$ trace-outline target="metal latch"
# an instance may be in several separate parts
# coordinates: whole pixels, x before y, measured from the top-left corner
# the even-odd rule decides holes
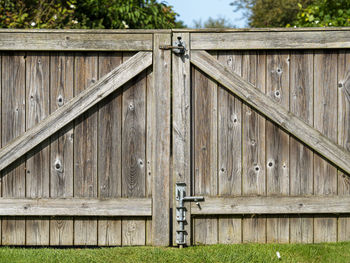
[[[176,199],[177,203],[176,210],[176,220],[179,224],[179,228],[176,232],[176,243],[181,247],[186,244],[186,237],[187,233],[185,229],[186,217],[186,207],[184,206],[184,202],[195,202],[198,206],[200,201],[204,201],[204,197],[202,196],[186,196],[186,183],[176,183],[176,189],[175,187],[176,195]]]
[[[177,36],[177,41],[174,42],[173,45],[163,45],[159,46],[160,49],[167,50],[172,49],[175,54],[182,55],[185,53],[186,49],[185,43],[180,36],[178,38]]]

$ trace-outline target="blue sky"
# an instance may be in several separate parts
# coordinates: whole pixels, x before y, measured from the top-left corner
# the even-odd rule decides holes
[[[234,7],[228,5],[235,0],[165,0],[168,4],[173,6],[175,11],[181,16],[177,18],[185,22],[188,27],[193,27],[193,20],[197,20],[201,19],[202,23],[210,17],[214,18],[223,17],[227,18],[232,24],[239,28],[246,27],[246,20],[242,19],[242,12],[234,12]]]

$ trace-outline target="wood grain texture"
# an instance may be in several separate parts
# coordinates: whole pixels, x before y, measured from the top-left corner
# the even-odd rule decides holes
[[[292,113],[287,111],[284,107],[280,106],[276,101],[263,94],[252,85],[234,73],[228,68],[219,63],[204,51],[193,51],[191,57],[191,61],[197,66],[235,94],[241,98],[248,104],[259,109],[259,111],[284,129],[292,134],[304,143],[345,171],[350,171],[350,153],[346,150],[324,135],[301,120]]]
[[[337,142],[337,112],[337,53],[334,51],[317,51],[314,55],[314,63],[315,67],[314,72],[315,88],[318,92],[314,92],[314,127],[334,142]],[[314,194],[320,196],[337,194],[337,169],[321,157],[318,155],[314,155]],[[314,222],[314,242],[333,242],[337,240],[337,219],[334,215],[327,217],[315,217]]]
[[[242,189],[242,123],[242,105],[241,101],[224,88],[219,86],[218,91],[218,141],[217,145],[218,157],[218,194],[221,196],[237,196],[241,195]],[[218,222],[219,230],[218,228],[219,243],[241,243],[241,229],[242,221],[240,217],[227,217],[225,218],[219,218]],[[239,75],[242,75],[242,52],[227,52],[225,53],[219,53],[218,60],[232,69],[232,71]]]
[[[314,68],[313,61],[313,51],[292,51],[290,59],[290,111],[292,112],[307,123],[313,126],[313,95],[314,97],[313,72]],[[290,195],[313,195],[313,152],[307,147],[293,137],[290,137]],[[290,219],[290,242],[295,243],[313,243],[313,216],[296,216],[291,218]]]
[[[266,195],[266,183],[265,130],[265,118],[252,108],[243,103],[242,122],[243,129],[242,138],[242,195]],[[266,53],[264,52],[249,51],[243,53],[243,66],[242,70],[243,78],[248,81],[261,91],[265,93],[266,77],[265,71],[266,69]],[[257,242],[264,243],[266,240],[266,218],[263,216],[245,216],[242,223],[243,242]]]
[[[266,123],[266,134],[270,134],[266,139],[266,162],[267,168],[266,172],[267,182],[267,195],[289,195],[289,135],[279,128],[280,127],[269,120]],[[286,109],[289,109],[289,52],[267,52],[266,79],[266,94],[272,98],[277,103]],[[273,216],[267,218],[267,242],[272,242],[285,243],[289,242],[289,218],[283,217]]]
[[[152,55],[147,52],[140,52],[131,59],[111,72],[93,85],[83,91],[72,99],[41,122],[15,140],[8,144],[0,150],[0,171],[40,143],[93,106],[111,93],[119,88],[133,77],[152,64]]]
[[[147,106],[151,108],[151,114],[147,120],[152,125],[153,135],[151,139],[153,142],[151,150],[151,157],[152,188],[153,207],[152,218],[152,229],[153,245],[160,246],[168,246],[170,241],[170,208],[169,185],[170,161],[170,98],[171,84],[170,80],[171,74],[171,51],[158,49],[160,45],[171,45],[171,34],[154,34],[153,69],[153,89],[149,91],[155,93],[152,95],[153,101]]]
[[[252,49],[274,49],[272,50],[281,49],[312,49],[335,48],[350,48],[350,35],[348,31],[341,31],[343,30],[329,32],[325,31],[312,31],[308,32],[293,30],[287,31],[283,31],[257,32],[248,32],[250,31],[242,32],[210,33],[202,32],[204,33],[195,32],[191,33],[191,49],[193,50],[197,49],[204,50],[228,50],[232,49],[234,50],[241,49],[245,50]]]
[[[125,85],[123,89],[122,106],[122,159],[122,197],[134,198],[135,197],[146,197],[146,189],[145,185],[146,179],[146,166],[145,162],[146,154],[146,90],[147,76],[145,71],[144,71]],[[128,218],[122,220],[122,245],[145,245],[145,219],[136,219]],[[133,55],[132,53],[123,53],[123,62]]]
[[[121,186],[122,158],[121,154],[122,144],[122,94],[120,91],[116,91],[103,100],[98,105],[98,155],[98,196],[101,198],[114,198],[121,197]],[[110,218],[108,219],[99,219],[98,224],[98,246],[110,246],[121,245],[121,219]],[[122,53],[99,53],[99,77],[100,79],[122,63]]]
[[[185,182],[187,186],[187,193],[191,194],[192,185],[191,176],[192,161],[191,154],[191,72],[191,68],[189,59],[190,55],[190,50],[186,50],[185,56],[181,57],[174,54],[172,56],[172,87],[173,91],[172,102],[173,126],[172,136],[173,176],[173,191],[175,194],[175,182]],[[186,217],[187,224],[185,226],[185,230],[187,231],[186,242],[190,246],[192,238],[191,234],[192,224],[189,202],[184,204],[187,210]],[[175,245],[176,231],[178,228],[178,224],[176,221],[176,201],[173,197],[173,235],[174,245]],[[180,36],[184,42],[189,44],[189,33],[179,33],[173,35],[173,40]]]
[[[25,132],[25,104],[26,100],[25,87],[25,75],[26,54],[22,52],[12,53],[2,54],[2,95],[1,100],[2,112],[2,126],[2,145],[3,147],[20,135]],[[9,198],[25,198],[25,178],[26,174],[24,157],[17,161],[2,171],[2,196]],[[25,245],[25,219],[20,217],[12,217],[2,219],[2,245]]]
[[[296,196],[244,196],[240,197],[205,197],[205,201],[201,203],[200,209],[195,203],[191,203],[191,211],[193,215],[203,216],[204,215],[225,215],[256,214],[325,214],[348,213],[350,206],[348,202],[350,196],[310,196],[306,197]]]
[[[342,145],[350,152],[350,52],[347,50],[339,50],[338,59],[338,144]],[[338,241],[346,241],[350,240],[350,220],[349,216],[343,216],[338,218]],[[342,171],[338,171],[338,195],[350,195],[350,181],[349,174],[343,173]]]
[[[59,131],[54,134],[51,138],[50,150],[51,154],[50,159],[50,197],[55,198],[66,198],[73,197],[73,169],[74,165],[73,158],[73,146],[74,134],[73,123],[70,123]],[[73,98],[74,88],[73,76],[74,74],[74,53],[56,53],[51,53],[50,62],[50,111],[51,113],[61,107]],[[55,217],[50,219],[50,245],[60,246],[65,245],[69,246],[73,244],[73,219],[68,217]]]
[[[49,32],[40,30],[38,31],[26,32],[16,31],[18,32],[2,31],[0,34],[0,50],[15,50],[38,51],[129,51],[152,50],[152,34],[117,34],[110,31],[108,33],[104,32],[88,31],[82,32],[74,31],[53,31]]]
[[[194,142],[194,195],[205,195],[203,196],[217,195],[217,121],[218,117],[217,102],[217,84],[206,76],[203,72],[193,67],[192,76],[192,81],[194,117],[194,133],[193,138]],[[206,218],[194,219],[194,244],[213,244],[217,243],[217,219],[214,217]],[[215,52],[212,56],[216,57]]]
[[[75,120],[74,149],[74,197],[84,197],[97,198],[97,116],[97,107],[93,106],[88,111],[84,113]],[[88,87],[96,82],[98,77],[98,59],[96,53],[90,53],[86,54],[80,53],[75,53],[75,66],[74,70],[75,78],[75,94],[78,94]],[[91,219],[92,220],[76,218],[74,222],[74,245],[97,245],[97,220]]]
[[[49,115],[50,111],[50,60],[49,53],[27,53],[26,66],[26,129],[29,129],[39,123]],[[26,197],[33,198],[45,198],[49,197],[50,181],[50,175],[48,171],[50,171],[50,152],[49,139],[37,147],[33,151],[28,153],[27,157],[26,168],[27,172],[26,177]],[[28,218],[26,221],[26,245],[49,245],[49,219],[43,219]]]
[[[124,198],[102,199],[80,198],[74,198],[40,198],[30,199],[18,198],[14,199],[8,198],[0,198],[0,215],[7,216],[13,216],[17,215],[22,216],[92,216],[151,216],[151,198],[136,198],[128,199]]]

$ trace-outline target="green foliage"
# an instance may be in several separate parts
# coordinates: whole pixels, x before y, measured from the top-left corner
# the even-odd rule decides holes
[[[249,26],[254,27],[284,27],[292,23],[295,19],[300,9],[298,5],[299,4],[305,7],[316,1],[314,0],[237,0],[230,4],[235,7],[235,11],[240,10],[244,10],[244,16],[248,18],[248,22]]]
[[[294,22],[286,26],[309,27],[316,27],[339,26],[350,26],[350,0],[319,0],[314,3],[304,8],[299,4],[299,11]]]
[[[176,21],[177,14],[172,7],[163,2],[158,3],[157,0],[61,0],[0,0],[0,28],[75,28],[120,29],[131,28],[136,29],[141,28],[146,29],[184,27],[182,21]]]
[[[194,21],[194,27],[197,28],[230,28],[234,27],[229,20],[223,17],[220,17],[216,19],[209,17],[204,23],[200,20]]]
[[[75,0],[67,1],[49,1],[27,0],[0,0],[0,28],[70,28],[74,28],[75,24],[74,16],[74,12]]]

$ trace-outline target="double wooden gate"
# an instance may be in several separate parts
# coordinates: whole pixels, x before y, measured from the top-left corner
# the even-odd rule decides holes
[[[1,241],[3,245],[176,245],[176,231],[180,228],[176,215],[178,204],[174,189],[176,183],[186,183],[186,195],[204,196],[205,202],[185,202],[185,244],[200,244],[255,242],[324,242],[350,239],[350,155],[349,151],[350,131],[350,30],[341,28],[336,29],[192,31],[188,30],[126,31],[94,30],[46,31],[0,30],[1,66],[1,133],[0,168],[2,172],[0,208],[1,222]],[[180,36],[187,49],[184,54],[175,54],[169,46]]]

